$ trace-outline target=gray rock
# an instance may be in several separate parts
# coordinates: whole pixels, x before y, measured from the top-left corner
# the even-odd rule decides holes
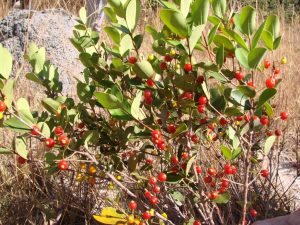
[[[63,93],[74,93],[75,89],[75,81],[74,77],[78,76],[83,69],[82,65],[78,62],[78,52],[72,45],[69,40],[72,35],[72,31],[73,27],[76,23],[75,19],[70,16],[66,11],[54,9],[56,10],[37,11],[21,10],[12,11],[7,17],[0,21],[0,43],[1,43],[10,50],[14,57],[14,71],[24,63],[23,57],[29,42],[35,42],[40,47],[45,47],[47,52],[47,58],[59,69],[60,75],[60,79],[64,85]],[[29,71],[29,67],[25,65],[24,69],[21,74],[21,77]]]

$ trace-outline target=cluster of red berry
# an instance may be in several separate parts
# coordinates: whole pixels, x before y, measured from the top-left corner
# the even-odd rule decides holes
[[[158,130],[153,130],[152,133],[152,140],[155,145],[156,145],[159,150],[164,150],[166,149],[166,145],[164,140],[162,138],[161,132]]]

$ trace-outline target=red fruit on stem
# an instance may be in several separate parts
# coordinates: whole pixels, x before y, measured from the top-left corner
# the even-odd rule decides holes
[[[31,130],[31,134],[35,136],[38,135],[39,135],[40,131],[40,129],[37,125],[33,125]]]
[[[128,58],[128,62],[131,64],[135,64],[137,62],[137,58],[133,56],[131,56]]]
[[[288,118],[288,113],[286,112],[282,112],[281,111],[280,116],[282,120],[287,120]]]
[[[199,105],[197,109],[199,113],[204,113],[205,111],[205,105]]]
[[[22,165],[22,164],[26,163],[27,160],[24,158],[20,156],[18,156],[17,160],[18,164]]]
[[[158,149],[161,150],[165,150],[166,149],[166,145],[164,141],[161,140],[157,145]]]
[[[201,96],[200,98],[199,96],[198,103],[201,105],[206,105],[207,104],[207,100],[206,96]]]
[[[172,156],[171,158],[171,162],[173,165],[177,165],[179,162],[178,158],[176,156]]]
[[[231,166],[233,176],[235,173],[236,175],[237,170],[235,166]]]
[[[266,69],[270,68],[271,64],[271,63],[269,60],[265,60],[264,62],[264,66]]]
[[[192,65],[189,63],[188,63],[184,65],[184,70],[187,72],[191,72],[192,70]]]
[[[280,73],[280,69],[279,68],[275,68],[277,69],[274,69],[274,74],[277,75]]]
[[[150,90],[144,90],[144,98],[147,98],[145,99],[152,97],[152,91]]]
[[[85,126],[86,125],[82,122],[81,121],[78,125],[78,126],[79,129],[83,129]]]
[[[236,116],[236,121],[242,121],[243,120],[243,116]]]
[[[199,141],[199,137],[195,134],[191,136],[191,139],[193,143],[198,143]]]
[[[236,71],[235,74],[235,78],[240,81],[244,79],[244,74],[240,71]]]
[[[161,137],[161,133],[160,130],[153,130],[151,134],[152,135],[152,139],[159,139]]]
[[[218,198],[218,192],[216,191],[214,191],[210,193],[210,199],[212,199],[213,200]]]
[[[63,131],[62,127],[58,126],[56,127],[55,127],[54,131],[55,135],[59,136],[63,134],[64,133],[64,129]]]
[[[171,62],[173,58],[169,55],[165,55],[164,60],[167,62]]]
[[[146,83],[148,83],[146,84],[150,87],[153,87],[155,84],[155,82],[151,79],[149,78]]]
[[[201,225],[201,222],[199,220],[195,220],[193,223],[193,225]]]
[[[151,105],[153,102],[153,98],[151,97],[149,98],[145,98],[144,100],[147,105]]]
[[[209,168],[208,167],[207,172],[210,176],[214,176],[218,173],[217,172],[215,168]]]
[[[60,160],[58,164],[58,168],[60,171],[64,171],[68,169],[69,165],[67,161],[63,160]]]
[[[165,173],[161,172],[160,174],[159,172],[157,179],[161,182],[165,182],[167,179],[167,175]]]
[[[274,88],[276,84],[276,80],[272,77],[270,77],[266,79],[266,87],[269,88]]]
[[[227,118],[226,120],[224,117],[222,117],[219,122],[220,122],[221,125],[224,126],[228,124]]]
[[[207,183],[211,183],[212,181],[212,177],[211,176],[207,176],[204,178],[204,182]]]
[[[149,178],[149,182],[151,185],[155,185],[157,183],[157,179],[153,176]]]
[[[133,201],[130,201],[128,205],[129,209],[134,210],[137,208],[137,203],[136,202],[132,200]]]
[[[261,176],[266,178],[267,177],[269,176],[269,171],[266,169],[264,169],[260,171]]]
[[[167,125],[167,131],[172,134],[174,134],[176,131],[176,126],[174,124],[171,124]]]
[[[251,216],[255,218],[256,217],[258,213],[257,212],[255,209],[251,209],[250,212]]]
[[[0,112],[2,112],[6,111],[7,107],[5,103],[6,102],[0,101]]]
[[[254,83],[252,82],[247,82],[247,85],[250,87],[255,88]]]
[[[268,117],[266,116],[261,116],[260,121],[260,123],[264,126],[268,124],[269,122]]]
[[[201,75],[197,77],[197,80],[198,84],[202,84],[204,81],[204,76],[201,76]]]
[[[280,129],[276,129],[275,131],[275,135],[278,136],[278,137],[282,135],[282,131]]]
[[[145,211],[147,212],[144,212],[142,216],[144,218],[142,219],[149,220],[151,217],[151,215],[149,211]]]
[[[166,62],[161,62],[160,65],[160,69],[163,70],[167,70],[168,66]]]
[[[200,166],[195,166],[196,173],[199,174],[203,171],[202,170]]]
[[[146,198],[150,198],[152,195],[150,191],[146,191],[144,194],[144,195]]]
[[[49,148],[53,148],[55,146],[55,142],[54,139],[50,138],[47,138],[45,141],[45,145]]]
[[[202,125],[207,123],[208,121],[208,119],[207,118],[204,118],[200,119],[199,123]]]
[[[59,137],[59,141],[60,145],[64,147],[69,145],[70,140],[69,139],[66,135],[62,135]]]
[[[185,92],[180,96],[184,99],[187,99],[188,100],[193,98],[193,94],[190,92]]]
[[[226,179],[222,179],[221,183],[221,187],[224,188],[228,188],[229,184],[229,181]]]
[[[185,160],[189,158],[189,154],[187,152],[183,152],[182,154],[182,158],[185,159]]]
[[[156,186],[153,187],[153,192],[155,193],[159,193],[160,191],[160,187],[156,185]]]
[[[156,205],[158,202],[158,198],[155,196],[151,196],[149,200],[151,204]]]

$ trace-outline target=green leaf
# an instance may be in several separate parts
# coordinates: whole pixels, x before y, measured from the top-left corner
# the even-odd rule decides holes
[[[194,162],[195,162],[197,155],[196,153],[195,155],[190,158],[187,163],[186,167],[185,174],[188,175]]]
[[[224,47],[222,44],[218,49],[216,55],[216,61],[220,69],[221,68],[222,68],[224,61]]]
[[[125,34],[127,35],[124,35],[120,42],[120,45],[119,50],[121,55],[123,56],[127,53],[134,48],[133,45],[132,40],[130,36],[131,35]]]
[[[183,0],[185,1],[180,1],[180,9],[184,17],[186,18],[189,12],[190,6],[192,2],[192,0]]]
[[[144,112],[140,107],[141,102],[143,93],[141,92],[143,91],[138,91],[136,94],[136,96],[133,101],[131,107],[131,113],[134,118],[138,120],[142,120],[146,118],[146,116]]]
[[[209,0],[195,0],[193,4],[192,5],[192,10],[191,12],[193,21],[195,25],[201,25],[206,23],[209,13]]]
[[[212,3],[213,10],[215,15],[221,18],[223,17],[226,11],[226,9],[227,5],[226,0],[213,0]]]
[[[237,43],[238,43],[239,46],[243,48],[247,51],[248,51],[248,47],[246,43],[242,37],[236,32],[232,30],[226,29],[225,28],[225,32],[229,35],[230,35],[233,40]]]
[[[263,91],[259,98],[258,102],[257,109],[261,107],[273,97],[277,92],[277,90],[275,89],[267,89]]]
[[[189,39],[189,41],[190,51],[192,52],[196,45],[202,35],[202,33],[205,27],[205,25],[200,25],[198,26],[193,28],[191,35]]]
[[[6,148],[0,147],[0,154],[12,154],[14,153],[10,150]]]
[[[179,183],[182,179],[183,177],[178,174],[172,173],[167,173],[167,183]]]
[[[229,193],[225,192],[227,193],[219,194],[217,199],[213,200],[215,203],[221,204],[225,204],[229,202],[230,198],[231,197]]]
[[[273,50],[273,37],[271,33],[265,30],[262,33],[261,38],[265,44],[265,45],[269,50]]]
[[[53,114],[57,113],[61,105],[61,103],[51,98],[46,98],[42,100],[42,104],[44,108],[48,111]]]
[[[256,13],[255,9],[251,6],[247,6],[242,9],[240,14],[235,16],[236,25],[240,30],[242,32],[246,35],[249,36],[254,32],[256,25]]]
[[[94,90],[96,89],[92,87],[87,84],[80,82],[78,82],[77,85],[77,94],[80,100],[84,102],[87,102],[92,98]]]
[[[16,132],[25,133],[29,131],[31,129],[28,126],[18,120],[17,118],[13,117],[12,118],[6,119],[4,122],[4,126],[5,126]]]
[[[219,81],[224,83],[228,82],[226,78],[219,73],[214,71],[207,71],[206,74],[210,77],[212,77]]]
[[[268,155],[276,139],[276,136],[271,136],[267,138],[264,146],[264,154],[267,155]]]
[[[237,158],[241,153],[242,152],[241,148],[237,148],[235,149],[234,149],[232,153],[231,160],[233,160]]]
[[[220,24],[218,24],[214,26],[210,31],[208,37],[208,44],[211,44],[212,43],[214,39]]]
[[[230,160],[231,160],[232,156],[232,154],[231,150],[227,147],[223,145],[221,145],[220,148],[222,153],[225,158],[225,159]]]
[[[181,192],[177,191],[171,191],[170,194],[175,202],[178,206],[182,206],[184,202],[185,198],[185,197]]]
[[[167,1],[163,0],[158,0],[162,5],[163,6],[165,7],[163,8],[171,9],[179,12],[177,5],[172,2]]]
[[[143,61],[135,63],[135,66],[134,64],[133,69],[137,76],[138,76],[145,79],[152,78],[155,74],[154,70],[153,70],[152,66],[148,61],[144,60]]]
[[[12,79],[8,79],[5,84],[2,90],[2,92],[5,96],[5,97],[4,101],[7,107],[10,107],[12,105],[14,88],[15,81]]]
[[[242,116],[243,114],[238,108],[234,107],[230,107],[226,108],[224,113],[229,116]]]
[[[117,209],[110,207],[105,207],[107,208],[103,208],[101,214],[99,215],[93,215],[93,218],[97,221],[103,224],[110,225],[114,225],[120,223],[124,223],[128,220],[126,220],[126,215],[118,212]]]
[[[122,107],[122,105],[118,98],[111,94],[106,93],[102,92],[96,92],[94,94],[97,100],[104,108],[109,109],[118,109]]]
[[[116,28],[107,26],[107,27],[104,28],[104,30],[108,35],[114,42],[115,44],[119,45],[121,40],[121,36],[119,32]]]
[[[20,98],[19,100],[18,98],[17,105],[17,110],[20,117],[25,121],[30,124],[30,125],[34,123],[34,119],[30,110],[30,107],[28,101],[24,98]]]
[[[271,105],[271,103],[270,105],[267,101],[264,105],[265,111],[269,118],[273,118],[274,116],[274,111]]]
[[[174,33],[182,37],[187,37],[188,33],[188,28],[187,23],[183,15],[177,11],[169,9],[162,9],[160,12],[160,17],[163,23]]]
[[[224,96],[220,91],[220,90],[216,88],[212,88],[211,90],[210,88],[210,102],[212,106],[216,109],[221,112],[225,109],[226,105],[226,101]]]
[[[177,128],[175,132],[172,136],[172,138],[174,138],[187,131],[188,131],[188,128],[186,124],[185,123],[181,123]]]
[[[51,136],[51,132],[49,126],[46,124],[48,123],[42,122],[38,123],[37,125],[40,129],[42,134],[46,137],[47,137],[47,138]]]
[[[254,98],[256,94],[255,89],[246,85],[240,85],[242,86],[238,86],[237,89],[242,92],[242,93],[248,97],[253,98]]]
[[[282,38],[280,35],[278,38],[276,38],[273,44],[273,47],[275,51],[279,46],[281,42]]]
[[[130,121],[133,120],[133,117],[126,111],[122,109],[110,109],[109,112],[112,116],[114,118],[120,120]]]
[[[20,156],[25,159],[29,159],[26,157],[28,156],[28,152],[25,139],[21,137],[16,137],[14,141],[15,143],[15,152]]]
[[[248,61],[248,56],[249,54],[245,49],[241,48],[237,48],[235,51],[235,55],[239,63],[246,69],[250,69],[250,67]]]
[[[119,0],[107,0],[108,3],[115,12],[119,17],[124,18],[125,16],[125,10],[124,10],[122,2]]]
[[[130,1],[126,9],[126,20],[128,28],[131,32],[134,31],[135,28],[137,24],[140,17],[141,5],[140,0],[130,0]]]
[[[259,41],[264,30],[265,22],[261,24],[259,28],[256,32],[252,40],[252,49],[256,48],[257,45]]]
[[[269,32],[270,32],[270,33],[275,40],[278,37],[280,29],[280,23],[279,19],[277,15],[270,15],[266,20],[264,29]]]
[[[85,7],[82,7],[79,12],[79,17],[84,24],[86,24],[87,20],[87,15]]]
[[[213,42],[218,46],[224,45],[224,48],[232,52],[233,52],[235,48],[232,42],[226,37],[222,35],[215,35]]]
[[[12,63],[13,61],[12,56],[9,51],[0,44],[0,74],[3,78],[8,79],[12,71]]]
[[[30,57],[30,62],[34,69],[34,71],[36,74],[40,73],[43,69],[46,58],[46,51],[44,47],[41,48],[36,50],[37,51],[33,53]],[[33,43],[31,43],[29,48],[31,52],[32,51],[35,49],[36,45]]]
[[[111,21],[111,22],[116,23],[117,23],[117,20],[116,15],[112,8],[108,7],[104,7],[103,10],[106,15]]]

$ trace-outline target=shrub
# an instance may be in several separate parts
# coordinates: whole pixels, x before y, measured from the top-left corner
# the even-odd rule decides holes
[[[0,106],[2,127],[9,128],[16,133],[12,148],[1,148],[1,153],[17,155],[19,164],[34,164],[37,158],[42,156],[44,168],[49,174],[71,178],[71,174],[76,173],[75,180],[80,184],[85,183],[98,188],[108,188],[111,192],[100,202],[104,203],[100,215],[94,215],[95,219],[104,224],[126,223],[131,224],[199,224],[203,222],[210,224],[248,224],[256,218],[263,218],[266,204],[274,204],[275,196],[280,196],[271,182],[274,174],[263,163],[272,152],[272,146],[283,135],[279,127],[274,130],[274,123],[279,120],[285,121],[289,115],[285,112],[276,115],[272,105],[280,80],[280,68],[286,63],[286,59],[267,58],[269,52],[276,51],[281,41],[279,21],[276,15],[271,15],[257,27],[256,22],[256,10],[250,6],[243,7],[240,12],[231,12],[227,7],[226,1],[206,0],[163,2],[159,16],[164,25],[160,31],[148,25],[145,30],[152,36],[152,51],[146,58],[141,51],[144,34],[136,34],[135,29],[138,23],[142,5],[139,0],[122,1],[110,0],[104,10],[110,22],[104,29],[111,40],[110,44],[100,42],[98,33],[89,28],[85,10],[81,9],[71,42],[79,52],[79,59],[85,68],[77,85],[77,99],[62,95],[62,84],[59,80],[58,70],[45,58],[45,50],[31,43],[25,56],[33,70],[25,76],[44,87],[46,96],[41,102],[45,112],[31,112],[29,104],[25,98],[13,101],[14,79],[9,77],[12,69],[12,58],[7,49],[0,46],[1,101]],[[26,147],[32,138],[45,145],[43,154],[37,154]],[[259,86],[260,80],[264,80],[264,86]],[[275,207],[282,206],[280,200]]]

